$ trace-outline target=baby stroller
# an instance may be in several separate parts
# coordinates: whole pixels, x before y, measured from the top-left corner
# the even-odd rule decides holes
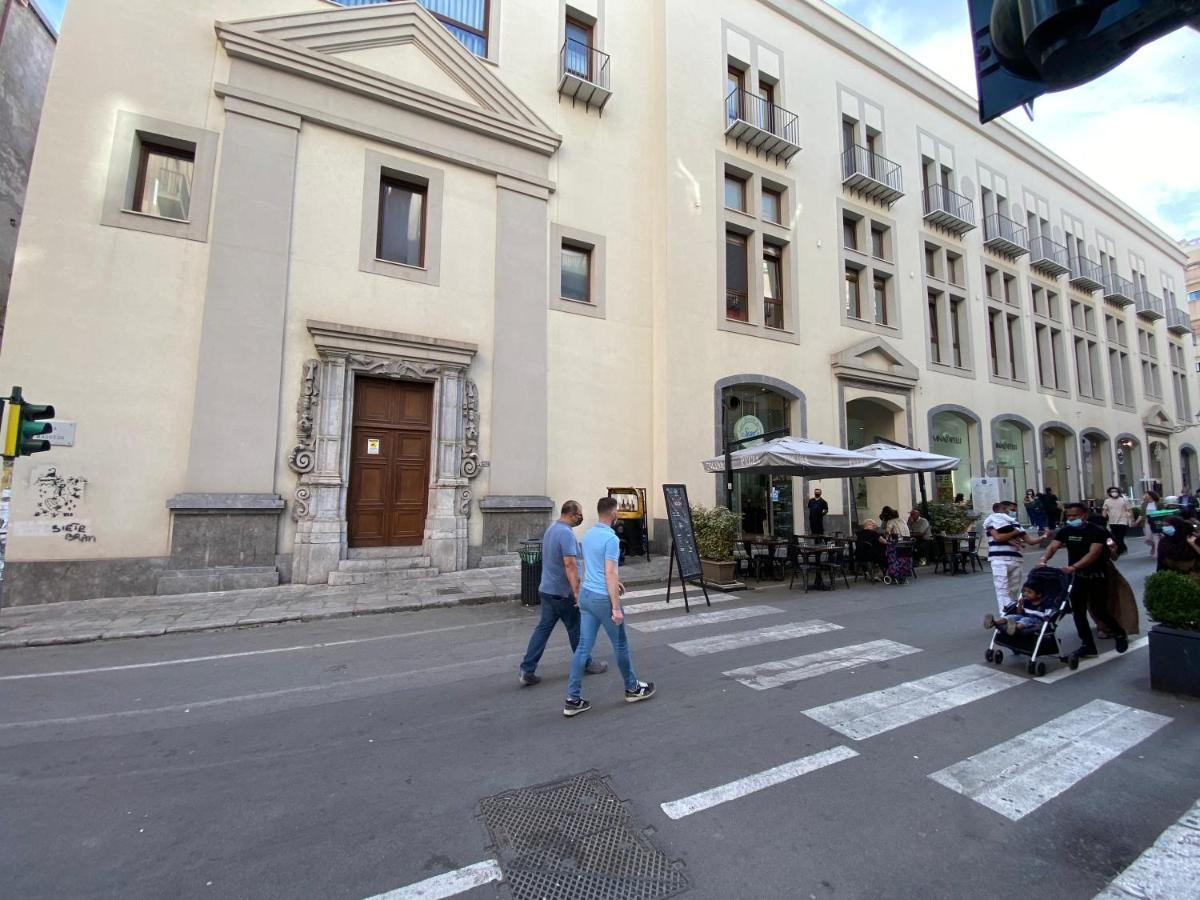
[[[914,575],[914,566],[915,542],[911,540],[898,539],[888,542],[886,549],[886,559],[887,563],[883,580],[885,584],[903,584]]]
[[[1040,628],[1021,631],[1011,636],[999,628],[993,629],[992,639],[985,654],[986,661],[1000,665],[1004,659],[1002,648],[1010,650],[1015,656],[1029,656],[1028,672],[1036,677],[1046,674],[1045,662],[1040,661],[1043,656],[1057,656],[1072,669],[1078,668],[1078,657],[1064,655],[1056,638],[1057,625],[1070,609],[1070,595],[1073,579],[1057,568],[1043,566],[1032,569],[1023,586],[1032,587],[1042,596],[1044,603],[1053,611],[1043,619]],[[1006,614],[1017,609],[1015,602],[1006,608]]]

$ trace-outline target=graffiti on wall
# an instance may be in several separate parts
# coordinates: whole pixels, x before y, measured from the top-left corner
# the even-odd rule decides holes
[[[48,467],[35,481],[37,496],[34,516],[49,518],[71,518],[75,516],[88,480],[77,476],[60,476],[55,467]]]

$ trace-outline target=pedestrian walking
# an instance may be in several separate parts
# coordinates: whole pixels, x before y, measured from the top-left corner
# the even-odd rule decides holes
[[[1128,639],[1125,631],[1109,612],[1108,603],[1106,530],[1086,522],[1086,508],[1082,503],[1072,502],[1066,505],[1066,521],[1064,527],[1057,531],[1040,561],[1045,566],[1064,545],[1067,549],[1068,563],[1062,570],[1073,577],[1071,596],[1072,614],[1081,645],[1072,655],[1076,658],[1093,657],[1097,655],[1095,640],[1088,619],[1089,611],[1096,621],[1115,641],[1117,653],[1123,653],[1128,647]]]
[[[579,594],[581,571],[580,547],[572,529],[581,524],[583,517],[581,505],[577,501],[569,500],[562,505],[559,518],[546,531],[542,540],[542,572],[539,590],[540,619],[530,638],[525,656],[520,666],[519,681],[522,686],[533,686],[541,681],[536,669],[550,636],[558,622],[562,620],[573,652],[578,647],[580,632],[580,614],[576,599]],[[608,664],[603,661],[594,661],[588,656],[584,669],[588,674],[607,672]]]
[[[809,524],[809,533],[813,535],[825,535],[823,521],[828,512],[828,503],[822,496],[821,489],[816,488],[807,504]]]
[[[1034,490],[1031,488],[1026,490],[1024,500],[1024,505],[1029,523],[1036,530],[1040,531],[1046,528],[1046,521],[1044,513],[1041,507],[1040,499]]]
[[[617,500],[611,497],[603,497],[597,503],[598,522],[585,534],[582,544],[584,571],[579,597],[581,619],[579,643],[573,656],[563,716],[572,717],[590,709],[591,703],[581,696],[582,676],[599,631],[602,627],[609,638],[623,679],[626,703],[647,700],[655,694],[654,683],[639,680],[635,673],[629,651],[621,599],[625,589],[619,580],[619,542],[612,526],[616,518]]]
[[[1118,555],[1122,555],[1128,551],[1125,541],[1127,532],[1133,520],[1132,506],[1116,486],[1109,486],[1107,493],[1107,497],[1103,505],[1103,514],[1117,549]]]
[[[1042,538],[1031,538],[1019,524],[1015,516],[1016,504],[1012,501],[1000,501],[992,505],[992,514],[984,519],[983,528],[987,542],[989,563],[992,573],[995,594],[1000,617],[1004,616],[1006,610],[1014,601],[1021,588],[1024,559],[1019,543],[1038,544]]]
[[[1146,490],[1142,496],[1142,519],[1145,529],[1145,541],[1149,549],[1150,557],[1156,557],[1159,537],[1161,527],[1158,522],[1150,517],[1150,513],[1157,511],[1161,500],[1160,496],[1153,490]]]
[[[1039,502],[1046,520],[1046,526],[1052,531],[1056,531],[1059,526],[1061,515],[1061,509],[1058,498],[1050,487],[1046,485],[1039,497]]]

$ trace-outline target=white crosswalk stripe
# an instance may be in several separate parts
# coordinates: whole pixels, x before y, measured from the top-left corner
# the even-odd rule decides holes
[[[659,586],[628,591],[623,595],[624,599],[637,599],[651,597],[664,598],[667,590],[666,586]],[[677,582],[671,585],[671,601],[673,605],[677,601],[682,603],[683,594],[680,586]],[[704,594],[701,588],[695,585],[688,585],[688,595],[689,601],[698,596],[702,603]],[[725,595],[724,592],[710,586],[708,592],[710,597],[718,594]]]
[[[1043,684],[1052,684],[1069,677],[1075,676],[1126,654],[1118,654],[1115,649],[1100,654],[1097,658],[1081,659],[1078,668],[1073,670],[1064,665],[1036,679],[1034,683]],[[1149,640],[1147,635],[1129,642],[1126,653],[1148,646]]]
[[[641,631],[651,632],[714,624],[765,615],[782,613],[783,610],[769,606],[752,606],[708,612],[696,613],[674,617],[635,623],[631,623],[629,627]]]
[[[1196,895],[1200,885],[1200,801],[1172,825],[1104,890],[1095,896],[1094,900],[1132,900],[1137,897],[1146,900],[1170,900]]]
[[[1025,679],[979,665],[969,665],[889,688],[806,710],[803,714],[856,741],[868,738],[1024,683]]]
[[[931,779],[1016,822],[1172,721],[1167,717],[1103,700],[1094,700],[1081,707],[998,745],[930,775]]]
[[[368,898],[368,900],[441,900],[460,894],[491,882],[503,880],[501,868],[495,860],[486,860],[463,868],[429,878],[407,886]]]
[[[662,600],[650,600],[628,605],[622,604],[624,613],[628,615],[635,615],[652,612],[665,611],[676,611],[683,612],[685,607],[681,596],[673,594],[671,603],[667,604]],[[709,599],[712,604],[725,603],[735,599],[732,595],[709,592]],[[702,594],[697,604],[696,599],[689,594],[689,601],[692,609],[707,609]]]
[[[887,640],[879,640],[860,644],[851,645],[785,659],[730,670],[722,673],[755,690],[764,690],[822,675],[842,669],[856,668],[872,662],[878,662],[920,652],[919,648]]]
[[[820,620],[811,620],[802,622],[766,627],[705,638],[696,639],[670,644],[672,648],[689,656],[704,655],[752,646],[804,637],[836,630],[842,630],[842,626]]]
[[[767,770],[678,800],[660,804],[663,810],[670,819],[678,819],[787,781],[816,770],[859,755],[856,751],[839,746]]]

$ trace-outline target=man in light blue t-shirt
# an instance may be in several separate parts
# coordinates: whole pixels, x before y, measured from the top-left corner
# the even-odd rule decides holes
[[[625,591],[618,574],[620,552],[619,541],[612,527],[616,517],[617,501],[611,497],[604,497],[596,504],[599,522],[585,534],[582,544],[584,574],[579,596],[579,605],[581,617],[579,641],[572,662],[563,716],[572,717],[590,708],[590,702],[581,697],[582,677],[599,630],[603,627],[612,645],[623,678],[627,703],[649,699],[655,692],[654,684],[638,680],[632,666],[623,619],[621,596]]]

